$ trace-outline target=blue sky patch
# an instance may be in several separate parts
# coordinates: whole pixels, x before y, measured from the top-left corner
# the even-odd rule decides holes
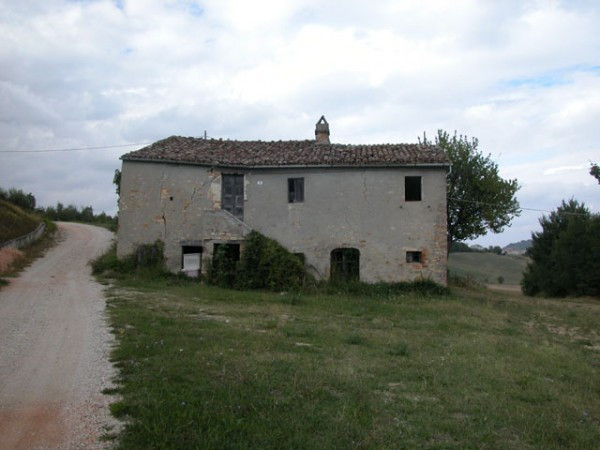
[[[204,11],[197,2],[190,2],[188,6],[188,12],[193,16],[198,17],[203,15]]]
[[[573,81],[573,74],[578,73],[586,72],[600,75],[600,65],[590,66],[579,65],[570,67],[537,75],[538,76],[516,78],[502,82],[501,85],[508,87],[520,87],[524,86],[545,88],[554,87],[552,86],[571,84]]]
[[[559,73],[550,73],[542,74],[537,76],[517,78],[504,82],[503,84],[508,87],[521,87],[525,86],[546,88],[558,85],[564,85],[571,82],[565,72],[561,72]]]
[[[124,8],[124,1],[126,0],[112,0],[112,2],[119,10],[123,10]],[[67,3],[92,3],[99,0],[67,0]]]

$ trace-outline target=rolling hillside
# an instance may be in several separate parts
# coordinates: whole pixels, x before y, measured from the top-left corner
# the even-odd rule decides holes
[[[0,243],[2,243],[20,236],[22,236],[34,230],[38,226],[41,221],[41,219],[33,214],[27,213],[20,208],[10,203],[0,199]]]
[[[527,263],[527,258],[522,256],[500,255],[489,253],[470,252],[468,253],[451,253],[449,256],[449,268],[451,275],[457,275],[463,277],[470,277],[476,281],[482,283],[489,283],[494,284],[498,283],[498,277],[502,276],[504,279],[504,284],[515,285],[520,283],[522,275]]]

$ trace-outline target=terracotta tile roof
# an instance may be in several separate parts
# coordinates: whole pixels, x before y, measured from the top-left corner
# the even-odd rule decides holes
[[[224,140],[172,136],[139,150],[121,156],[123,160],[159,161],[217,166],[244,167],[309,166],[379,166],[425,164],[450,165],[450,162],[443,150],[437,146],[416,144],[347,145],[341,144],[318,144],[313,140],[297,141],[246,141]]]

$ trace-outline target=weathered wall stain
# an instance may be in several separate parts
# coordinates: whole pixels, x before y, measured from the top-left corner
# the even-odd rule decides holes
[[[153,242],[157,239],[164,239],[168,269],[175,271],[181,270],[182,241],[203,242],[204,258],[211,257],[213,243],[242,240],[249,230],[254,229],[277,240],[294,253],[303,253],[308,267],[318,278],[329,278],[331,251],[337,248],[360,248],[360,279],[369,282],[385,281],[390,282],[428,278],[446,285],[446,168],[336,168],[231,170],[194,165],[165,164],[152,162],[124,161],[122,171],[118,242],[118,254],[122,256],[132,251],[137,244]],[[221,208],[221,174],[244,174],[244,222],[240,222]],[[406,175],[422,177],[422,201],[404,201],[404,179]],[[288,203],[288,178],[304,178],[304,202]],[[423,255],[420,263],[406,263],[407,251],[419,251]]]

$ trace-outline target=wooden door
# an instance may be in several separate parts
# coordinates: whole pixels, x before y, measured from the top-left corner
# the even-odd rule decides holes
[[[243,220],[244,196],[244,175],[228,174],[224,174],[222,177],[222,209],[228,211],[240,220]]]

